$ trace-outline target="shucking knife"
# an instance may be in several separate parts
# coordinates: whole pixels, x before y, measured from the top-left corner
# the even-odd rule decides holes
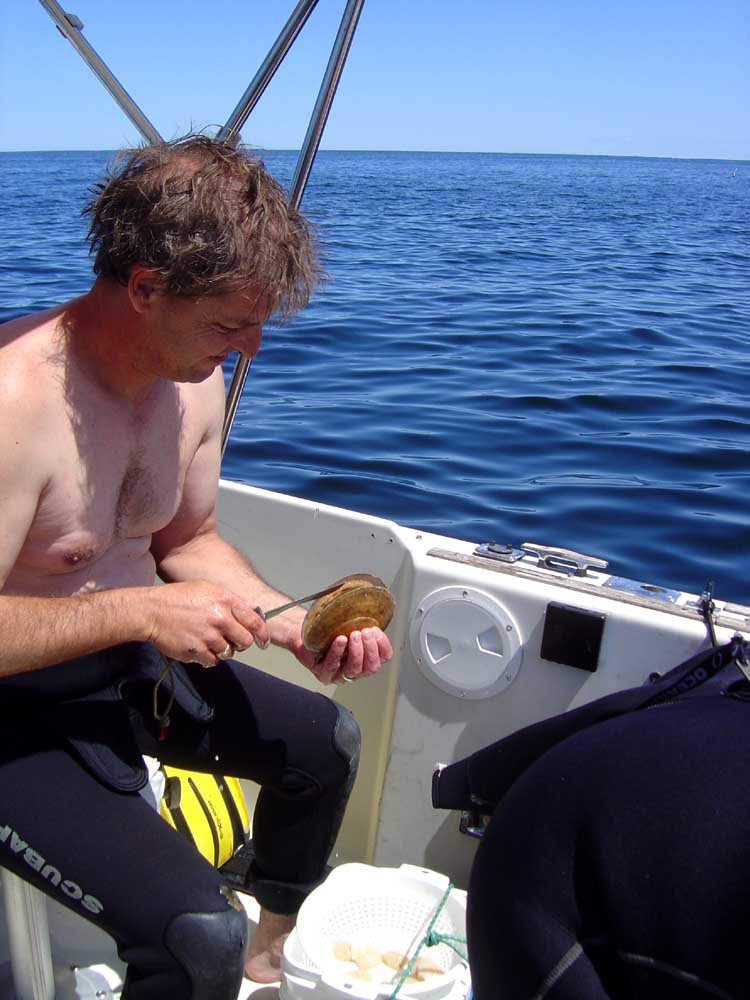
[[[273,609],[265,612],[258,606],[254,610],[264,621],[266,621],[296,606],[315,600],[332,592],[338,589],[341,584],[337,583],[323,590],[289,602]]]

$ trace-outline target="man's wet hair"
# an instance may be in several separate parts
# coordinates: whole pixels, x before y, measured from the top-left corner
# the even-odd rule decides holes
[[[280,185],[248,148],[198,134],[123,151],[117,156],[106,178],[92,188],[92,197],[84,212],[91,219],[87,238],[95,257],[94,274],[126,285],[132,265],[139,264],[153,269],[161,276],[168,294],[190,298],[249,289],[269,297],[273,312],[286,318],[305,306],[322,273],[310,225],[289,203]]]

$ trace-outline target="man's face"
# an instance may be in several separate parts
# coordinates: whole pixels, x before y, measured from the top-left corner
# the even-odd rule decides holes
[[[254,357],[260,347],[263,325],[270,311],[267,298],[248,292],[231,292],[201,298],[197,300],[181,298],[162,293],[156,296],[149,311],[149,343],[147,349],[153,349],[152,364],[159,370],[154,373],[177,382],[202,382],[231,354],[236,351],[250,358]]]

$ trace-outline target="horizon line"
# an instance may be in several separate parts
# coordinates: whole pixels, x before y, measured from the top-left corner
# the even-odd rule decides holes
[[[692,160],[699,161],[711,161],[733,163],[750,163],[750,157],[724,156],[688,156],[668,154],[606,153],[591,153],[485,150],[437,149],[322,148],[318,150],[318,154],[331,153],[368,153],[443,155],[485,155],[531,157],[535,156],[552,157],[578,157],[620,159]],[[116,153],[122,149],[131,147],[97,148],[84,147],[69,149],[49,148],[27,149],[0,149],[0,154],[69,153]],[[299,148],[262,146],[254,144],[245,144],[250,151],[260,153],[300,153]]]

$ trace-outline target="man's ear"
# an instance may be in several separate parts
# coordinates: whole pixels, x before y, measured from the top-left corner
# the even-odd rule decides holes
[[[158,272],[142,265],[136,264],[131,269],[129,274],[127,288],[130,301],[134,310],[139,313],[145,313],[153,304],[155,299],[165,294],[165,284]]]

